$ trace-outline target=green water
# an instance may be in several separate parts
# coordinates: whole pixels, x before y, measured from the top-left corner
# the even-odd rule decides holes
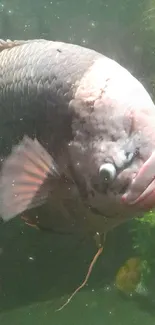
[[[145,299],[126,298],[117,291],[113,284],[116,271],[119,267],[124,259],[130,256],[131,250],[130,246],[131,242],[126,240],[128,232],[126,226],[122,227],[109,235],[105,249],[104,254],[98,262],[89,281],[89,285],[79,293],[66,308],[59,312],[55,312],[68,298],[71,293],[82,281],[96,248],[92,240],[84,240],[70,236],[59,236],[41,232],[27,227],[21,222],[15,221],[1,229],[0,236],[0,245],[2,249],[0,264],[0,324],[28,325],[33,324],[75,325],[84,324],[96,325],[109,324],[154,324],[154,306],[149,305]]]
[[[133,245],[133,238],[129,231],[131,227],[130,223],[117,229],[108,236],[104,253],[94,269],[88,284],[63,311],[59,312],[54,311],[61,306],[72,292],[82,281],[92,258],[96,251],[94,242],[90,240],[71,236],[60,236],[37,231],[26,226],[18,219],[4,226],[0,225],[0,325],[46,325],[50,324],[57,325],[116,325],[147,324],[151,325],[155,323],[155,313],[154,296],[150,299],[144,296],[125,297],[114,286],[115,275],[123,262],[134,254]],[[155,37],[155,1],[151,0],[141,1],[135,0],[64,0],[58,1],[42,0],[5,0],[0,3],[0,38],[22,39],[33,38],[45,38],[75,43],[93,48],[115,59],[124,65],[140,79],[154,97],[155,63],[154,43]],[[151,255],[150,260],[155,261],[154,247],[155,243],[152,239],[155,233],[145,231],[146,227],[142,230],[139,226],[135,226],[139,250],[142,255]]]

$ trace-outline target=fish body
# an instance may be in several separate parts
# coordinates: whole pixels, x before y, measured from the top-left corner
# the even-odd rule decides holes
[[[93,50],[76,45],[43,40],[30,40],[26,41],[0,41],[0,152],[3,159],[0,181],[0,214],[4,220],[8,220],[23,212],[40,227],[65,232],[73,232],[82,231],[92,233],[98,232],[102,233],[135,216],[140,215],[154,203],[154,196],[149,200],[142,200],[144,205],[139,198],[149,186],[154,176],[155,118],[155,109],[153,101],[141,83],[124,68],[116,62]],[[39,207],[39,212],[30,209]],[[151,194],[154,189],[154,183],[151,189]]]

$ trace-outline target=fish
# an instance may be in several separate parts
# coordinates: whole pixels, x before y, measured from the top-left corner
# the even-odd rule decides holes
[[[16,217],[25,217],[28,223],[41,229],[68,234],[81,233],[93,235],[97,233],[104,234],[121,224],[135,217],[142,217],[146,211],[155,208],[155,107],[151,96],[141,83],[124,67],[114,60],[97,51],[73,44],[42,39],[32,40],[0,40],[0,154],[1,158],[0,175],[0,214],[2,221],[6,222]]]
[[[131,294],[135,292],[141,279],[142,269],[141,264],[142,262],[140,258],[138,257],[131,257],[125,262],[123,266],[120,267],[116,275],[115,280],[115,285],[118,290],[128,295],[129,294]]]

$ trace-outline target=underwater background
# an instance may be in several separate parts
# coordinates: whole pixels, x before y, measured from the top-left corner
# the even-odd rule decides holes
[[[96,247],[93,240],[80,238],[75,236],[63,236],[39,231],[26,225],[18,218],[4,225],[0,225],[0,324],[5,325],[96,325],[124,325],[155,324],[155,214],[151,211],[143,218],[138,220],[138,216],[133,220],[117,228],[108,234],[103,253],[95,266],[87,284],[62,311],[56,312],[85,277],[89,265],[96,251]],[[58,1],[42,0],[3,0],[0,4],[0,39],[26,39],[43,38],[74,43],[94,49],[114,59],[123,65],[140,80],[155,100],[155,0],[62,0]]]

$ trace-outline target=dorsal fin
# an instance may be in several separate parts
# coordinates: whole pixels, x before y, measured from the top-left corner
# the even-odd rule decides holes
[[[18,41],[15,40],[13,41],[9,39],[6,40],[0,39],[0,52],[4,51],[3,50],[12,48],[16,46],[18,46],[25,43],[27,41],[18,40],[20,41],[16,40]]]
[[[6,40],[0,39],[0,52],[1,52],[6,49],[10,49],[14,47],[22,45],[28,43],[37,41],[35,42],[41,42],[46,40],[41,39],[25,40],[12,40],[8,39]]]

